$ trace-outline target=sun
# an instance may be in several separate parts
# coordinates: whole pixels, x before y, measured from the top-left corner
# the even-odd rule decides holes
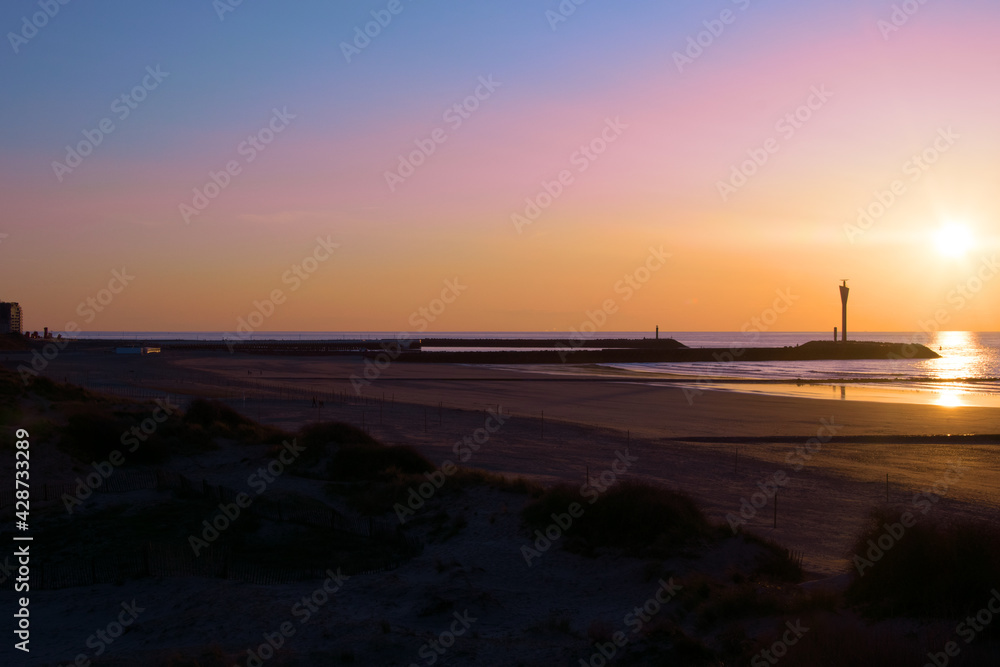
[[[955,223],[949,223],[938,230],[934,236],[934,245],[943,256],[954,258],[964,257],[974,246],[974,240],[970,230],[966,225]]]

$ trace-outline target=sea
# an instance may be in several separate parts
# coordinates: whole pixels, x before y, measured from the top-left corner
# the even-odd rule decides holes
[[[740,362],[739,351],[746,348],[795,346],[812,340],[832,340],[832,332],[753,332],[660,332],[660,338],[673,338],[690,347],[725,348],[732,351],[735,361],[715,362],[612,364],[595,365],[578,371],[606,375],[609,369],[629,372],[639,382],[645,377],[658,381],[696,382],[703,389],[834,399],[931,404],[952,407],[969,406],[1000,407],[1000,332],[941,331],[932,333],[870,332],[849,332],[850,340],[924,344],[942,356],[936,359]],[[588,349],[587,341],[594,338],[653,338],[650,331],[599,332],[591,335],[566,332],[489,332],[427,332],[406,335],[413,338],[572,339],[580,341],[579,349]],[[219,340],[233,335],[223,332],[88,332],[75,334],[81,338],[130,341]],[[396,339],[397,331],[342,332],[255,332],[250,340],[375,340]],[[555,373],[563,370],[533,367],[532,372]]]

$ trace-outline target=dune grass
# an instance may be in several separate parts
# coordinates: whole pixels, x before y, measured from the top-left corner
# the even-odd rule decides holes
[[[200,429],[211,437],[227,438],[246,443],[259,444],[277,444],[292,436],[275,427],[261,424],[243,415],[221,401],[198,398],[192,401],[184,413],[183,422],[194,430]]]
[[[847,592],[847,601],[864,606],[876,615],[921,615],[942,618],[958,618],[981,609],[1000,582],[1000,526],[994,523],[976,522],[946,522],[917,514],[917,523],[909,528],[886,549],[873,550],[872,543],[878,548],[880,537],[884,545],[888,545],[886,525],[900,524],[902,512],[877,509],[872,512],[867,523],[855,543],[852,556],[866,559],[871,565],[862,564],[863,573],[852,567],[853,578]]]
[[[565,514],[572,503],[579,503],[583,508],[583,512],[564,533],[571,539],[566,542],[567,548],[586,554],[596,548],[605,547],[619,548],[633,555],[670,555],[690,542],[719,534],[690,497],[643,482],[623,481],[596,497],[584,497],[578,487],[562,484],[551,487],[524,508],[521,516],[531,529],[543,529],[553,522],[552,514]]]
[[[407,445],[386,446],[367,444],[344,444],[331,455],[327,466],[328,478],[332,481],[370,481],[391,478],[399,474],[410,475],[435,471],[435,466],[414,448]]]
[[[306,425],[296,436],[298,443],[304,450],[292,466],[293,470],[300,474],[317,477],[333,482],[369,482],[378,481],[389,482],[401,475],[410,475],[433,471],[436,467],[414,448],[407,445],[385,445],[353,425],[341,422],[324,422]]]

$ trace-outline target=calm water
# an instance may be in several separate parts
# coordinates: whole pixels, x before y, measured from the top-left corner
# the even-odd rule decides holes
[[[926,403],[954,406],[965,405],[1000,406],[1000,333],[951,331],[932,334],[861,332],[850,334],[851,339],[907,343],[922,343],[939,353],[942,358],[930,360],[861,360],[793,362],[726,362],[618,364],[608,366],[642,372],[697,378],[718,389],[827,398]],[[830,339],[832,332],[817,333],[661,332],[661,337],[673,337],[690,347],[744,348],[793,346],[812,340]],[[86,338],[137,340],[222,340],[225,332],[88,332],[79,335]],[[318,340],[395,338],[396,332],[257,332],[252,340]],[[567,332],[425,332],[412,337],[509,338],[547,339],[571,337]],[[599,332],[595,338],[635,338],[652,337],[651,331],[639,332]],[[726,383],[731,378],[743,380],[740,384]],[[745,380],[760,380],[761,384],[747,384]],[[584,337],[581,349],[587,348]]]
[[[827,398],[937,404],[948,406],[983,406],[1000,407],[1000,334],[952,331],[934,334],[874,333],[851,334],[851,339],[906,343],[916,342],[926,345],[942,356],[938,359],[862,360],[783,362],[723,362],[676,364],[620,364],[615,367],[654,373],[699,377],[710,386],[735,391]],[[806,333],[764,333],[754,340],[751,335],[736,333],[695,333],[676,335],[677,339],[692,347],[724,347],[729,348],[794,345],[831,336]],[[727,384],[723,379],[760,380],[761,384]]]

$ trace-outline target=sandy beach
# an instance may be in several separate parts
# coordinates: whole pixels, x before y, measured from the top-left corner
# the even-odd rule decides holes
[[[1000,445],[990,437],[949,440],[948,435],[987,435],[1000,433],[1000,409],[796,398],[704,389],[697,383],[683,387],[646,384],[618,371],[599,378],[568,370],[566,377],[502,368],[432,364],[390,364],[356,393],[351,378],[363,378],[367,365],[361,358],[228,355],[170,353],[159,358],[113,359],[97,368],[84,356],[68,358],[63,368],[70,376],[86,368],[127,378],[139,377],[138,385],[179,393],[220,393],[245,398],[232,404],[254,418],[292,430],[310,421],[337,419],[357,424],[387,443],[414,444],[435,463],[456,459],[454,444],[482,425],[484,409],[500,407],[514,417],[466,465],[536,478],[543,482],[584,480],[587,470],[602,470],[617,451],[628,447],[642,459],[630,474],[691,494],[721,524],[780,470],[789,476],[780,492],[777,528],[770,502],[745,524],[804,554],[805,567],[815,579],[843,573],[852,541],[869,510],[886,502],[886,474],[890,505],[911,506],[915,494],[936,484],[956,465],[969,468],[935,503],[934,513],[992,517],[1000,510]],[[275,386],[325,400],[321,411],[308,399],[284,399]]]
[[[454,463],[542,482],[599,483],[618,459],[630,463],[616,479],[642,480],[690,495],[714,525],[739,526],[801,555],[806,587],[843,590],[850,570],[851,547],[869,512],[878,506],[911,509],[926,502],[930,517],[992,519],[1000,512],[1000,448],[992,434],[1000,431],[1000,410],[794,398],[655,385],[624,376],[553,375],[486,367],[391,364],[356,395],[350,378],[364,376],[365,361],[353,358],[269,357],[169,353],[131,358],[68,352],[53,365],[51,377],[122,391],[165,392],[181,403],[193,396],[215,396],[253,419],[294,432],[311,421],[343,421],[357,425],[386,444],[410,444],[440,468]],[[621,622],[622,611],[652,595],[651,570],[694,581],[705,566],[720,574],[744,568],[750,551],[725,546],[657,563],[607,554],[588,559],[555,547],[529,568],[520,549],[531,542],[519,516],[525,496],[487,487],[436,496],[409,530],[427,542],[425,551],[396,570],[351,578],[336,594],[336,603],[297,630],[272,664],[301,665],[336,651],[343,664],[429,664],[420,650],[447,628],[454,614],[467,611],[478,621],[441,664],[573,664],[593,651],[594,628]],[[39,627],[59,628],[30,664],[62,666],[87,649],[86,639],[121,603],[135,598],[147,613],[103,664],[115,665],[209,652],[204,664],[249,663],[247,650],[260,644],[321,581],[264,586],[182,576],[36,592]],[[230,443],[216,450],[170,460],[168,469],[208,484],[239,488],[269,456],[268,447]],[[145,504],[165,500],[163,493],[95,494],[84,511],[140,511]],[[90,469],[55,451],[36,462],[34,472],[50,482],[68,482]],[[267,492],[330,501],[322,482],[283,474]],[[461,539],[441,540],[434,527],[461,517]],[[467,445],[499,413],[504,423],[474,450]],[[51,499],[34,510],[44,516],[65,512],[59,500]],[[751,638],[767,632],[769,620],[761,618],[747,627]],[[934,503],[918,493],[935,490]]]

